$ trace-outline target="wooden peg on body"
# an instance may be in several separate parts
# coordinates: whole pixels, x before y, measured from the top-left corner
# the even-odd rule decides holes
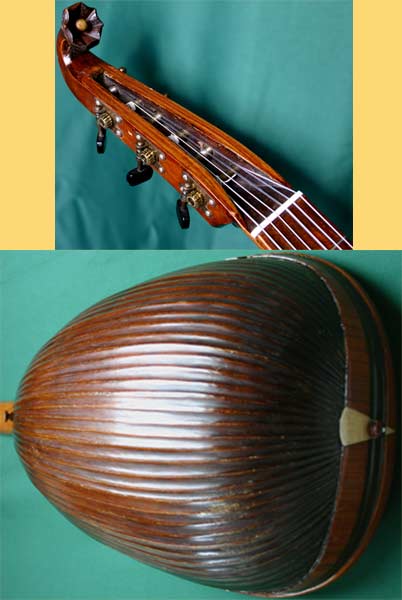
[[[1,416],[0,423],[0,433],[5,434],[10,434],[13,432],[13,428],[14,402],[1,402],[0,405]]]

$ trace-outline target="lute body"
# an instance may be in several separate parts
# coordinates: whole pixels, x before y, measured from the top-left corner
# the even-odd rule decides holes
[[[349,275],[325,261],[306,256],[274,254],[201,265],[166,275],[107,298],[78,316],[45,345],[33,361],[22,382],[13,416],[18,452],[33,483],[69,519],[93,537],[137,559],[200,583],[267,597],[299,595],[328,584],[342,574],[361,554],[378,524],[388,493],[394,452],[395,404],[389,349],[377,313],[362,289]]]
[[[130,186],[146,182],[155,171],[167,180],[178,192],[177,213],[180,225],[186,229],[189,225],[189,205],[197,210],[212,227],[234,223],[258,246],[267,249],[350,249],[351,245],[342,232],[324,216],[302,192],[294,189],[271,167],[247,148],[216,127],[159,93],[98,58],[88,50],[99,42],[103,24],[94,10],[80,2],[64,10],[62,26],[57,41],[57,52],[61,70],[68,86],[82,104],[95,116],[98,129],[97,147],[100,152],[104,151],[107,130],[116,135],[136,153],[138,166],[127,175]]]

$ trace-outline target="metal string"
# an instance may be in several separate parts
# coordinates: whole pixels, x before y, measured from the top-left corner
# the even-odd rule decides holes
[[[225,175],[229,179],[225,181],[218,177],[222,184],[226,186],[244,202],[265,218],[266,216],[261,213],[257,208],[238,193],[233,188],[229,186],[229,182],[238,176],[246,180],[246,182],[251,183],[254,187],[258,187],[237,172],[231,177],[225,172],[220,169],[219,166],[207,158],[206,155],[199,151],[197,147],[192,145],[185,140],[177,136],[179,140],[180,140],[194,151],[200,155],[215,168]],[[237,185],[261,204],[271,212],[271,215],[275,210],[269,206],[260,198],[254,194],[250,190],[245,187],[238,181],[236,181],[236,185]],[[293,235],[297,237],[307,249],[310,249],[308,245],[288,223],[278,214],[278,219],[291,231]],[[300,220],[291,213],[289,209],[287,211],[323,249],[326,246],[322,244]],[[260,188],[256,188],[261,192],[267,196],[271,200],[275,202],[280,206],[282,203],[267,192]],[[226,156],[221,153],[217,150],[213,149],[214,155],[214,159],[217,152],[220,156],[224,156],[225,160],[228,160]],[[232,170],[232,165],[224,164],[223,161],[218,159],[218,162],[224,165],[223,166]],[[276,230],[286,239],[287,239],[283,232],[276,227],[272,222],[270,225],[275,227]],[[259,224],[253,219],[254,224],[259,225]],[[336,244],[331,238],[331,243]],[[236,206],[240,207],[235,200]],[[287,240],[289,244],[293,247],[291,243]],[[198,143],[197,137],[195,143]],[[263,232],[267,233],[264,228]],[[146,112],[143,107],[140,107]],[[295,192],[291,190],[293,194]]]
[[[173,135],[195,152],[226,176],[228,177],[228,175],[213,163],[195,147],[194,147],[179,136],[164,123],[162,123],[162,118],[156,120],[153,115],[146,110],[141,104],[138,108],[149,116],[153,120],[159,122]],[[262,219],[266,216],[262,213],[249,202],[242,197],[239,193],[234,190],[226,183],[222,182],[226,186],[243,201],[247,203],[254,211],[261,215]],[[245,215],[248,218],[257,226],[260,224],[242,207],[236,203],[236,205]],[[286,241],[292,249],[297,249],[276,226],[277,225],[272,224],[279,233]],[[264,230],[262,234],[266,235],[275,245],[279,250],[282,247],[274,240],[270,234]],[[274,212],[271,208],[263,203],[265,207]],[[244,188],[247,193],[253,194]],[[289,227],[293,233],[297,234]],[[259,200],[255,195],[254,197]],[[307,244],[304,245],[308,248]]]
[[[309,202],[304,198],[301,199],[305,202],[306,202],[309,207],[324,220],[327,225],[334,231],[339,235],[339,233],[332,224],[323,217],[315,207],[314,205]],[[339,240],[338,244],[339,243],[343,241],[352,249],[353,246],[345,236],[344,236]]]
[[[229,179],[225,181],[218,176],[218,178],[223,185],[229,187],[230,190],[241,198],[242,201],[247,203],[252,208],[262,216],[266,218],[254,205],[249,202],[228,185],[228,182],[234,180],[236,176],[246,180],[246,183],[251,183],[252,187],[257,187],[258,190],[263,193],[271,200],[276,202],[280,207],[282,203],[278,200],[270,195],[262,189],[258,187],[239,173],[236,172],[230,177],[212,161],[208,161]],[[269,206],[260,198],[254,194],[237,180],[234,183],[255,199],[266,208],[271,211],[271,214],[275,212],[274,209]],[[288,223],[278,214],[278,219],[291,231],[293,235],[297,237],[306,248],[309,249],[308,245]],[[279,231],[272,221],[270,225],[275,227],[286,240],[286,237],[280,229]],[[223,155],[218,151],[214,149],[214,159],[216,153],[221,154],[226,160],[230,160],[224,155]],[[317,240],[309,230],[305,228],[311,237],[314,237],[315,241],[320,244],[319,240]],[[231,166],[223,163],[223,161],[217,161],[224,166],[232,170]],[[303,224],[296,218],[297,221],[303,226]],[[288,208],[286,212],[290,213],[293,217]],[[240,208],[241,208],[236,202],[234,203]],[[205,155],[201,153],[204,159]],[[258,225],[260,224],[253,221]],[[291,193],[294,193],[293,189]],[[265,229],[261,230],[265,232]],[[188,143],[184,141],[183,143]]]
[[[263,179],[270,189],[286,198],[289,198],[273,186],[279,187],[292,193],[295,191],[264,173],[247,169],[244,165],[237,163],[241,169],[257,178]],[[157,107],[150,109],[156,111],[154,116],[143,107],[144,101],[141,97],[131,93],[132,97],[136,98],[136,102],[132,102],[134,109],[137,107],[149,116],[152,121],[162,121],[163,114]],[[179,141],[186,145],[215,168],[222,172],[222,170],[206,157],[205,153],[198,151],[197,147],[193,147],[163,123],[160,123]],[[311,222],[315,225],[332,244],[334,248],[340,248],[339,243],[334,240],[305,212],[299,204],[295,203],[296,208]],[[340,234],[336,229],[306,198],[302,197],[302,199],[336,234],[339,238]],[[289,206],[286,212],[300,224],[307,232],[321,247],[326,248],[297,217],[291,211]],[[232,192],[236,194],[243,202],[245,199],[228,185],[230,180],[233,180],[237,175],[242,176],[237,173],[230,177],[225,173],[223,174],[228,178],[225,182],[218,176],[214,176]],[[243,176],[247,183],[255,187],[268,198],[281,206],[280,201],[273,197],[254,183]],[[236,184],[252,196],[266,208],[270,210],[272,215],[274,210],[237,181]],[[278,214],[278,217],[297,238],[308,248],[308,246],[302,238]],[[169,119],[167,116],[167,121],[174,127],[178,126],[182,128],[183,124],[177,124],[178,119]],[[212,147],[215,156],[217,154],[224,157],[225,160],[229,160],[227,156],[219,151],[216,147]],[[344,236],[339,239],[339,242],[343,241],[351,248],[353,247]],[[188,137],[195,137],[196,144],[200,143],[199,139],[188,131]],[[282,232],[275,226],[275,228],[285,240],[286,238]],[[243,210],[248,217],[256,223],[248,213]],[[194,129],[192,126],[185,123],[185,126]],[[256,209],[252,204],[248,203],[255,211]],[[132,108],[130,101],[126,104]],[[235,200],[235,203],[239,209],[241,208]],[[233,171],[232,164],[228,168]],[[112,93],[119,92],[116,88]],[[268,234],[264,229],[263,233]],[[108,88],[110,92],[112,88]]]
[[[326,232],[295,202],[295,207],[321,231],[334,246],[340,249],[339,243],[332,239],[327,232]],[[286,212],[298,222],[317,243],[321,243],[314,235],[297,217],[291,210],[290,206]],[[265,180],[272,182],[272,184],[277,185],[287,190],[293,194],[295,191],[271,178],[267,175]],[[252,185],[265,194],[273,201],[281,206],[281,202],[266,192],[251,181],[246,180]],[[290,197],[285,194],[271,185],[267,183],[265,184],[276,193],[287,199]],[[251,174],[262,178],[262,175],[246,168],[240,164],[240,168]],[[334,227],[324,218],[322,219],[331,226],[334,231],[336,231]],[[227,157],[221,152],[217,151],[217,153],[224,157],[227,161]],[[256,199],[264,204],[259,198],[252,194]],[[321,218],[321,214],[315,209],[314,210]],[[338,241],[344,240],[350,245],[345,238],[342,238]],[[300,198],[306,202],[305,197]],[[222,159],[219,163],[223,164]],[[308,206],[312,206],[309,202]]]
[[[264,180],[267,182],[267,185],[273,184],[286,190],[293,193],[292,189],[278,181],[272,178],[268,175],[264,173],[259,173],[251,170],[241,165],[241,168],[248,173]],[[353,247],[344,235],[338,241],[338,243],[334,242],[326,232],[320,228],[318,224],[310,218],[308,214],[303,211],[301,207],[297,204],[294,206],[298,209],[326,235],[330,241],[334,243],[334,247],[339,247],[339,243],[343,241],[351,248]],[[321,218],[324,223],[334,231],[339,238],[339,232],[315,207],[303,197],[301,199]],[[225,156],[218,151],[217,151],[220,155]],[[274,190],[278,193],[281,192],[278,190]],[[280,194],[285,197],[287,197],[283,194]]]
[[[138,108],[154,121],[158,122],[180,141],[205,160],[229,179],[225,182],[219,177],[218,177],[222,184],[226,186],[244,202],[264,218],[266,215],[262,214],[259,210],[244,198],[229,185],[230,176],[210,160],[199,150],[184,139],[177,135],[171,128],[166,125],[166,119],[171,127],[172,125],[171,120],[162,118],[163,116],[158,110],[155,116],[147,111],[142,103],[138,103]],[[322,248],[326,248],[319,239],[318,240],[307,227],[288,209],[290,214],[300,225]],[[270,210],[271,214],[275,211],[249,190],[238,182],[235,182],[238,186],[249,194],[264,206]],[[279,216],[278,217],[304,245],[306,248],[310,248],[303,239]],[[292,249],[296,249],[279,228],[273,222],[271,224],[287,242]],[[247,212],[247,211],[236,203],[239,209],[250,219],[257,225],[260,225]],[[273,197],[265,191],[257,188],[271,200],[280,205],[280,201]],[[317,226],[328,239],[335,247],[339,247],[337,243],[329,237],[327,233],[318,226]],[[292,192],[294,191],[280,183],[272,179],[265,177],[279,186]],[[240,168],[256,176],[260,175],[240,165]],[[301,208],[296,205],[301,211],[312,223],[316,225],[312,219]],[[286,198],[288,197],[278,190],[272,190]],[[223,154],[213,148],[214,154],[218,153],[222,156]],[[272,239],[264,229],[261,233],[263,233]],[[173,123],[173,128],[178,126]],[[255,187],[256,185],[251,182],[250,183]],[[221,165],[223,161],[218,161]],[[228,158],[223,155],[226,160]],[[229,166],[224,164],[223,166]]]
[[[286,212],[288,214],[307,232],[309,236],[315,240],[322,248],[326,248],[318,238],[306,227],[304,223],[299,220],[289,207]],[[270,207],[258,197],[249,190],[248,190],[237,181],[237,185],[243,189],[271,211],[271,213],[275,211]],[[249,180],[245,180],[249,183],[267,196],[271,200],[281,206],[282,203],[278,200]],[[277,216],[281,220],[304,244],[308,249],[309,247],[288,224],[281,216]],[[337,242],[331,239],[328,234],[324,231],[317,225],[317,226],[328,239],[331,243],[337,246]],[[291,196],[287,196],[278,190],[273,189],[274,192],[279,194],[287,199]],[[296,204],[294,205],[308,218],[310,217]],[[294,191],[290,188],[286,188],[294,194]],[[251,173],[253,172],[246,169],[244,169]],[[310,220],[315,224],[311,217]],[[222,160],[218,162],[222,164]],[[240,177],[244,177],[238,174]],[[276,183],[273,179],[272,181]],[[239,168],[243,168],[242,166]],[[282,187],[286,187],[281,185]]]

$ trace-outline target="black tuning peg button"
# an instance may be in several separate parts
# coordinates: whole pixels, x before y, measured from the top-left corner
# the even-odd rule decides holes
[[[184,203],[180,197],[177,201],[176,208],[176,212],[179,224],[182,229],[188,229],[190,225],[190,216],[187,204],[185,201]]]
[[[147,181],[152,177],[153,173],[153,169],[148,165],[144,165],[141,169],[135,168],[131,170],[127,173],[126,180],[130,186],[136,186]]]
[[[98,132],[96,140],[96,144],[97,152],[102,155],[105,151],[106,137],[106,131],[103,127],[99,126],[98,127]]]

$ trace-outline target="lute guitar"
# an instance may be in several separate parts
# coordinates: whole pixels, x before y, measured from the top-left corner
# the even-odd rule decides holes
[[[82,3],[76,3],[63,11],[62,23],[57,42],[57,51],[60,67],[66,83],[77,98],[95,117],[98,130],[96,144],[98,153],[104,153],[107,129],[117,136],[136,153],[137,167],[127,174],[128,184],[135,186],[148,181],[155,170],[174,187],[180,195],[176,207],[179,224],[184,229],[190,226],[189,206],[193,207],[213,227],[234,223],[259,247],[265,249],[351,249],[352,245],[341,231],[325,217],[301,191],[292,188],[290,184],[270,166],[239,142],[162,94],[127,75],[124,68],[114,68],[88,51],[100,41],[103,24],[95,10]]]

